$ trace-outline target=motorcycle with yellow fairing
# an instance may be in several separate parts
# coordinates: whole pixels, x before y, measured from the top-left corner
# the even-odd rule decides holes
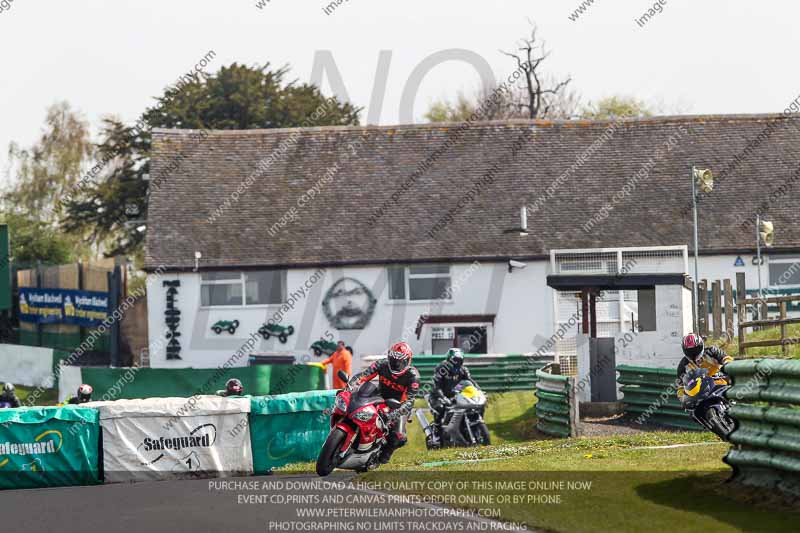
[[[426,445],[427,449],[458,446],[464,447],[490,445],[490,434],[488,428],[483,419],[487,401],[487,395],[471,380],[462,380],[453,389],[454,396],[444,408],[440,423],[435,422],[431,423],[421,409],[416,410],[416,415],[426,435]],[[424,397],[433,411],[430,394]]]
[[[707,369],[701,368],[691,369],[684,377],[683,384],[684,394],[682,400],[683,407],[697,423],[716,434],[722,439],[727,441],[730,435],[735,429],[734,419],[728,414],[732,402],[724,395],[731,386],[726,376],[719,374],[709,377]]]

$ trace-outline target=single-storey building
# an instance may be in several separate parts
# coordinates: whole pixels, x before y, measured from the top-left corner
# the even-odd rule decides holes
[[[755,216],[759,214],[774,223],[776,237],[761,269],[764,288],[800,288],[800,131],[800,120],[792,114],[664,117],[602,121],[526,121],[205,132],[160,129],[153,132],[151,174],[159,177],[159,187],[150,189],[145,266],[153,274],[148,293],[150,364],[155,367],[211,367],[226,363],[237,350],[283,354],[325,353],[340,338],[353,347],[357,357],[380,353],[399,338],[408,341],[416,352],[439,353],[456,344],[476,353],[537,352],[579,308],[572,293],[548,287],[547,275],[573,271],[613,274],[625,265],[633,273],[692,274],[691,166],[711,169],[716,176],[713,191],[701,195],[699,214],[700,276],[712,281],[745,272],[749,289],[757,287]],[[637,291],[605,291],[599,303],[599,336],[630,330],[638,321]]]

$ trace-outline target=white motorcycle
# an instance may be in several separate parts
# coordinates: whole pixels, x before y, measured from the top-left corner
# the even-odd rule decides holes
[[[426,435],[426,445],[427,449],[456,446],[477,446],[490,444],[490,436],[488,428],[483,420],[487,399],[485,393],[469,380],[463,380],[457,384],[454,390],[455,394],[449,405],[443,407],[444,413],[440,424],[435,422],[431,423],[423,412],[418,409],[416,415]],[[430,395],[425,395],[426,400],[431,407],[431,400]]]

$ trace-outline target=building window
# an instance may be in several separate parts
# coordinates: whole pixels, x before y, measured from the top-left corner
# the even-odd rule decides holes
[[[771,257],[769,263],[769,285],[775,287],[800,286],[800,255],[793,257]]]
[[[282,304],[285,300],[285,284],[286,272],[273,270],[271,271],[244,272],[245,284],[246,305],[259,305]]]
[[[286,271],[269,271],[233,272],[202,272],[201,291],[201,306],[206,307],[231,306],[248,306],[281,304],[285,301]]]
[[[390,300],[406,300],[406,267],[400,266],[393,266],[388,268],[389,294]]]
[[[451,300],[451,283],[450,266],[441,264],[423,264],[408,266],[393,266],[388,268],[389,288],[389,300],[406,300],[415,301],[438,300]]]

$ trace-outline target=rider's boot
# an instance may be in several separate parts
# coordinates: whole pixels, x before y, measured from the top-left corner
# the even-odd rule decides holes
[[[377,461],[381,464],[388,464],[395,450],[394,448],[387,444],[383,448],[380,453]]]

